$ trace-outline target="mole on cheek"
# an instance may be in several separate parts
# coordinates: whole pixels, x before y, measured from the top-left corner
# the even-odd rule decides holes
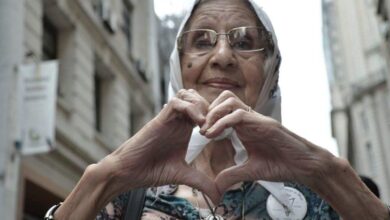
[[[191,62],[187,64],[187,68],[192,68],[192,63]]]

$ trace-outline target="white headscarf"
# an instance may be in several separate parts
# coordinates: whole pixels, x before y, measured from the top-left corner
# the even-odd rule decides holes
[[[260,113],[271,117],[281,122],[281,96],[278,84],[279,71],[279,67],[281,60],[280,52],[278,47],[277,40],[273,27],[266,13],[251,0],[248,0],[252,6],[261,22],[267,31],[271,33],[274,47],[273,49],[273,53],[268,55],[264,65],[264,71],[266,78],[255,106],[254,110]],[[169,99],[171,99],[183,86],[179,53],[176,42],[170,58],[170,70]],[[190,140],[186,157],[186,161],[190,163],[198,156],[203,149],[211,140],[199,134],[199,127],[195,127],[193,131]],[[231,141],[235,151],[235,155],[234,159],[236,164],[242,164],[247,160],[248,156],[244,147],[233,128],[228,128],[217,139],[229,138]],[[284,184],[280,183],[265,181],[257,181],[282,203],[288,206],[288,200],[289,196],[284,189]],[[186,23],[192,14],[194,7],[198,4],[200,0],[195,0],[195,1],[192,7],[188,12],[182,22],[177,35],[177,38],[183,30]]]

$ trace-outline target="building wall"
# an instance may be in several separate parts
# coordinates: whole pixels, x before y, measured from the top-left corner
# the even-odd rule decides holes
[[[17,100],[15,89],[17,82],[15,71],[17,65],[19,65],[22,61],[23,47],[22,49],[23,36],[20,34],[23,32],[24,8],[23,2],[10,0],[2,0],[0,10],[0,29],[4,31],[0,31],[0,82],[0,208],[1,218],[6,219],[14,219],[17,212],[15,208],[18,204],[18,198],[14,195],[18,192],[19,170],[20,159],[15,151],[14,142],[14,135],[16,132],[17,117],[15,115]]]
[[[384,44],[385,44],[385,48],[387,51],[386,56],[387,54],[387,60],[390,60],[390,1],[388,0],[378,0],[377,3],[377,14],[378,14],[380,30],[381,34],[385,41]],[[388,88],[390,88],[390,84],[388,84]],[[388,61],[388,66],[390,66],[390,64]],[[388,78],[390,78],[390,74],[389,73]]]
[[[386,49],[386,42],[382,34],[380,21],[377,15],[378,0],[346,0],[342,1],[330,0],[323,0],[323,16],[324,42],[332,100],[332,118],[333,134],[338,143],[341,156],[348,159],[359,174],[371,177],[379,186],[384,201],[390,202],[390,192],[388,188],[390,181],[390,146],[389,137],[390,131],[389,104],[390,100],[388,82],[390,74]]]
[[[151,84],[154,95],[154,99],[153,101],[156,107],[155,112],[157,113],[162,107],[161,100],[165,100],[163,99],[166,98],[161,95],[161,90],[160,79],[164,76],[161,76],[158,55],[159,52],[158,47],[158,40],[156,40],[157,35],[159,38],[158,32],[158,25],[159,20],[154,12],[154,5],[147,1],[139,0],[131,0],[133,5],[138,9],[134,11],[133,18],[134,26],[133,24],[134,29],[132,37],[135,41],[139,42],[132,47],[132,52],[134,56],[135,61],[139,63],[139,67],[144,71],[147,79]]]
[[[153,0],[134,2],[127,0],[112,0],[110,8],[115,15],[112,23],[115,31],[111,32],[105,25],[93,7],[93,3],[100,0],[85,1],[81,0],[66,1],[62,0],[29,0],[23,2],[24,6],[23,15],[23,47],[25,57],[22,58],[24,64],[41,62],[42,54],[44,27],[43,17],[47,17],[57,31],[57,54],[60,67],[59,77],[56,118],[56,149],[48,153],[30,156],[20,157],[20,168],[11,174],[20,177],[20,184],[15,186],[14,194],[10,195],[16,198],[17,204],[6,204],[17,212],[9,215],[9,219],[41,219],[44,213],[37,214],[27,210],[37,210],[50,208],[45,206],[57,199],[62,201],[77,182],[87,165],[96,162],[114,150],[153,117],[155,111],[160,107],[155,105],[160,96],[149,91],[161,91],[152,87],[156,86],[152,75],[148,81],[143,80],[136,65],[136,59],[150,60],[148,72],[159,74],[158,65],[153,66],[158,57],[158,53],[151,53],[158,50],[154,22],[139,24],[131,16],[131,32],[140,31],[149,38],[132,38],[132,45],[143,45],[142,49],[134,46],[132,51],[124,30],[123,9],[129,4],[133,13],[140,11],[147,12],[140,15],[138,19],[153,21],[156,17],[153,10]],[[38,198],[32,199],[34,195],[34,189],[41,189],[46,192]],[[100,106],[96,107],[96,91],[102,91],[99,96]],[[99,89],[94,79],[97,73],[100,84]],[[101,118],[96,120],[97,108],[101,111]],[[102,125],[97,130],[97,121]]]

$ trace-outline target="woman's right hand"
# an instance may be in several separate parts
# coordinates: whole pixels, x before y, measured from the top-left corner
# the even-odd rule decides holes
[[[136,135],[122,144],[119,148],[96,164],[89,165],[81,179],[63,203],[57,210],[55,214],[55,219],[63,220],[74,219],[94,219],[99,210],[119,194],[134,188],[156,186],[170,184],[184,184],[198,189],[205,193],[215,202],[219,200],[220,195],[214,182],[205,175],[187,164],[185,158],[188,144],[194,125],[203,125],[208,109],[209,103],[194,90],[180,90],[176,96],[168,102],[157,116],[140,130]]]
[[[137,134],[122,145],[105,159],[111,160],[115,174],[115,184],[122,193],[132,188],[156,186],[168,184],[184,184],[198,189],[207,194],[213,201],[217,201],[220,195],[213,181],[204,174],[193,168],[185,162],[185,156],[193,128],[196,125],[202,126],[205,121],[205,117],[208,110],[209,103],[194,90],[179,90],[177,95],[167,103],[158,115],[141,129]]]

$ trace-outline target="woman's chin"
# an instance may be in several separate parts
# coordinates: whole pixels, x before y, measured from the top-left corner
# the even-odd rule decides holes
[[[198,93],[203,97],[210,103],[211,103],[216,99],[217,99],[220,94],[224,91],[226,90],[218,89],[216,89],[212,88],[214,89],[209,89],[206,91],[202,91]]]

